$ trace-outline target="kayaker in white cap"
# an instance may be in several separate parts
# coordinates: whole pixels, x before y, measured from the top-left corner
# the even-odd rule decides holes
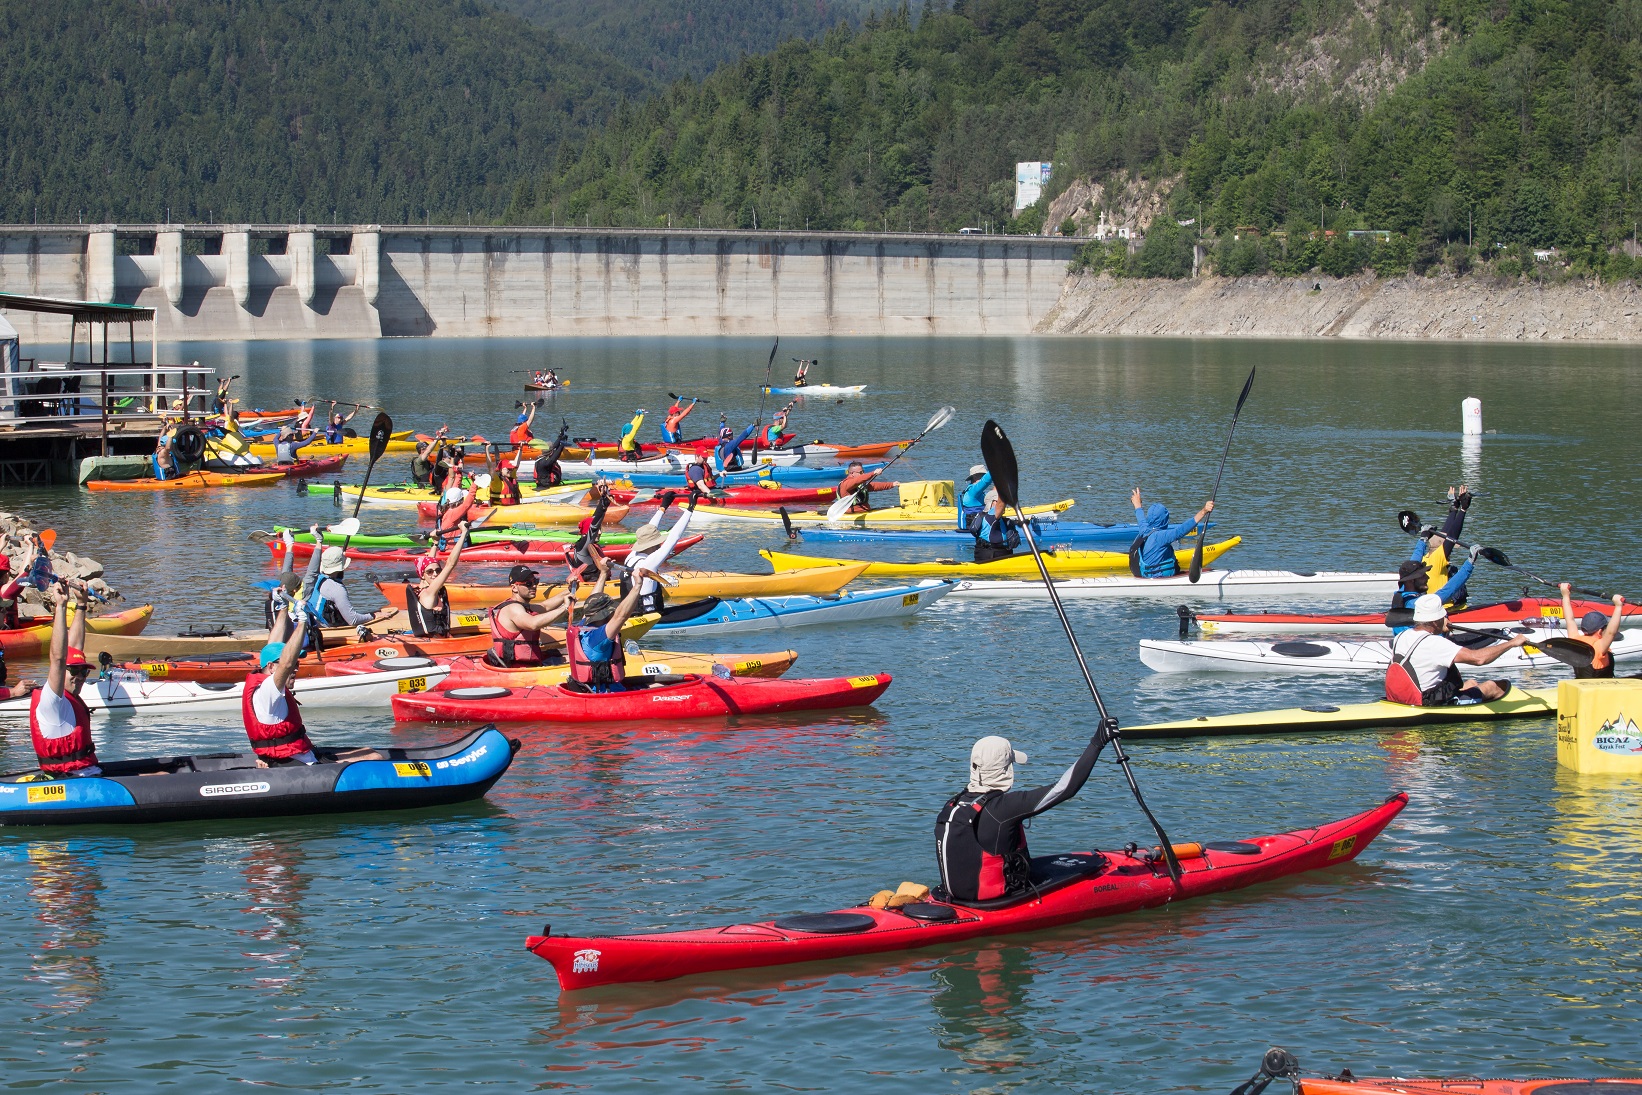
[[[1077,761],[1052,784],[1027,790],[1014,791],[1015,765],[1027,762],[1026,754],[1014,749],[1009,739],[991,735],[977,740],[971,750],[969,782],[965,790],[954,796],[943,806],[935,827],[943,891],[955,902],[989,901],[1028,891],[1031,883],[1030,860],[1023,822],[1075,796],[1087,780],[1102,746],[1093,738]]]
[[[1413,605],[1413,627],[1392,639],[1391,662],[1386,671],[1385,695],[1388,700],[1413,706],[1433,707],[1451,705],[1461,698],[1483,702],[1502,699],[1510,689],[1510,680],[1466,680],[1461,677],[1457,664],[1480,666],[1492,663],[1509,650],[1525,646],[1529,637],[1520,634],[1507,641],[1481,648],[1463,647],[1446,637],[1450,622],[1441,597],[1429,592],[1418,597]]]
[[[341,545],[332,545],[324,548],[321,558],[320,569],[322,576],[313,595],[312,605],[323,626],[336,627],[352,625],[367,627],[371,624],[384,621],[397,614],[397,610],[389,604],[375,613],[362,613],[354,609],[343,583],[344,575],[350,564]]]
[[[958,520],[960,528],[967,528],[971,517],[985,513],[989,503],[989,496],[993,483],[992,476],[984,465],[976,464],[969,469],[965,485],[958,497]]]

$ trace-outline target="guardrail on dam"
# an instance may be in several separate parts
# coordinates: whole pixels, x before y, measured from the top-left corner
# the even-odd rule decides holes
[[[161,340],[677,334],[1009,335],[1030,333],[1055,305],[1080,240],[1022,236],[601,229],[266,225],[0,226],[0,292],[154,306]],[[57,342],[63,333],[47,322],[31,331],[31,316],[18,316],[22,337]]]

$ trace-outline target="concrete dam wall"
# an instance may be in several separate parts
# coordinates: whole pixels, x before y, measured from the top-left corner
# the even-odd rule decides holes
[[[155,306],[160,340],[417,337],[782,334],[805,335],[1018,335],[1032,332],[1056,306],[1077,241],[1033,237],[574,229],[479,229],[434,227],[96,225],[0,228],[0,292]],[[11,314],[27,341],[62,341],[65,332],[51,317]]]

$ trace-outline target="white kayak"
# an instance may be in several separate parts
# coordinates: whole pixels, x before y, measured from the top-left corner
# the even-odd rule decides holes
[[[717,600],[687,603],[667,611],[650,633],[667,639],[736,633],[909,616],[949,594],[957,583],[948,581],[926,580],[914,585],[822,596],[801,595]]]
[[[867,385],[853,385],[843,386],[828,384],[807,384],[799,386],[779,387],[769,387],[764,389],[765,393],[799,395],[858,395],[864,392]]]
[[[82,689],[81,696],[93,716],[164,714],[230,714],[238,716],[242,708],[243,683],[213,684],[164,680],[93,678]],[[293,693],[302,707],[388,707],[392,696],[402,693],[424,691],[442,681],[450,673],[450,667],[419,658],[405,658],[393,669],[369,673],[299,678],[293,682]],[[30,698],[24,697],[0,702],[0,718],[8,722],[28,719]]]
[[[1243,598],[1286,598],[1307,597],[1332,601],[1369,601],[1391,597],[1398,583],[1396,574],[1337,572],[1302,572],[1267,570],[1204,570],[1195,584],[1184,574],[1169,578],[1139,578],[1129,575],[1056,579],[1056,591],[1063,599],[1104,598],[1229,600]],[[967,600],[1006,600],[1046,598],[1042,580],[971,580],[960,582],[952,597]]]
[[[1391,661],[1389,639],[1340,641],[1318,639],[1270,642],[1235,640],[1140,640],[1140,657],[1144,664],[1157,673],[1216,672],[1301,674],[1310,673],[1350,673],[1383,674]],[[1530,644],[1508,652],[1486,667],[1462,667],[1462,671],[1485,676],[1497,670],[1517,671],[1561,667],[1562,663]],[[1610,649],[1615,661],[1642,658],[1642,630],[1622,632]],[[1561,628],[1511,628],[1502,631],[1513,635],[1523,633],[1542,639],[1567,635]]]

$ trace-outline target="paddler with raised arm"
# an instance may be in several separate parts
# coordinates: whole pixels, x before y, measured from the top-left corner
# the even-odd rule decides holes
[[[1001,735],[984,737],[975,742],[971,751],[968,786],[944,804],[936,821],[937,856],[945,895],[957,903],[997,900],[1030,891],[1030,857],[1025,834],[1026,821],[1075,796],[1085,784],[1104,745],[1100,735],[1092,738],[1079,758],[1052,784],[1026,790],[1014,790],[1015,766],[1028,758]]]
[[[776,412],[770,425],[761,432],[759,446],[766,449],[775,450],[780,448],[782,440],[787,431],[789,419],[789,413],[796,401],[794,401]]]
[[[740,447],[757,432],[759,424],[756,420],[737,435],[728,436],[729,426],[721,426],[719,443],[714,452],[714,460],[716,468],[720,472],[740,470],[744,465]]]
[[[1593,609],[1583,615],[1576,627],[1574,622],[1570,583],[1562,582],[1559,586],[1562,602],[1563,619],[1570,638],[1590,648],[1593,654],[1589,667],[1575,667],[1575,679],[1610,679],[1615,677],[1613,660],[1610,648],[1619,634],[1624,617],[1625,598],[1622,593],[1612,595],[1614,610],[1611,617],[1605,617],[1601,612]]]
[[[638,431],[647,412],[644,408],[638,408],[631,420],[621,428],[617,443],[617,455],[619,459],[636,463],[641,457],[642,453],[641,444],[638,439]]]
[[[83,652],[88,614],[84,587],[76,585],[79,603],[71,625],[66,619],[71,589],[61,579],[52,586],[53,616],[48,668],[44,683],[34,692],[29,713],[30,736],[40,769],[45,775],[63,778],[94,776],[101,773],[90,727],[90,713],[80,694],[91,669]]]
[[[1140,532],[1130,549],[1131,570],[1136,576],[1146,578],[1170,578],[1180,573],[1174,545],[1196,528],[1202,536],[1205,522],[1213,512],[1215,503],[1209,500],[1191,519],[1171,524],[1169,510],[1160,503],[1143,506],[1141,489],[1137,487],[1132,491],[1131,498]]]
[[[355,610],[344,584],[345,574],[351,563],[341,545],[325,546],[321,554],[320,577],[309,599],[309,607],[322,626],[338,627],[351,626],[366,628],[373,624],[386,621],[398,613],[390,604],[374,613],[366,613]]]
[[[459,522],[455,531],[459,533],[441,565],[437,543],[430,543],[428,551],[416,564],[418,583],[405,586],[406,608],[413,635],[419,638],[448,638],[451,630],[451,604],[446,586],[459,561],[468,540],[469,525],[465,520]]]
[[[992,489],[993,480],[985,465],[977,465],[971,466],[964,486],[958,497],[958,527],[967,529],[973,516],[984,513],[990,505],[995,493]]]
[[[675,444],[682,440],[681,429],[682,422],[695,408],[700,399],[692,397],[686,405],[685,397],[680,397],[668,408],[661,430],[663,442]]]
[[[611,570],[611,561],[601,556],[597,561],[599,579],[581,609],[581,621],[567,627],[567,654],[570,664],[570,679],[597,693],[625,691],[624,678],[625,655],[620,638],[621,629],[636,609],[645,581],[657,579],[657,575],[646,567],[633,571],[634,585],[619,602],[604,592]]]
[[[242,691],[242,722],[260,767],[317,764],[319,759],[307,732],[292,689],[310,618],[300,605],[288,600],[282,602],[258,659],[259,668],[246,676]],[[377,751],[367,748],[338,751],[333,758],[338,762],[381,758]],[[298,618],[292,628],[289,614],[295,609]]]
[[[1528,636],[1519,634],[1507,641],[1481,648],[1462,647],[1448,638],[1449,621],[1446,608],[1437,594],[1422,594],[1413,605],[1413,626],[1392,639],[1385,681],[1385,698],[1393,702],[1422,707],[1450,706],[1461,700],[1486,702],[1504,698],[1511,686],[1508,680],[1470,680],[1462,678],[1457,665],[1485,666],[1528,642]]]
[[[799,364],[794,376],[793,387],[803,387],[807,385],[807,375],[811,366],[817,363],[819,359],[793,359]]]
[[[534,401],[528,404],[523,404],[524,409],[519,415],[516,423],[509,432],[509,445],[521,448],[531,442],[534,437],[531,429],[537,409],[537,402]]]
[[[346,439],[344,426],[357,415],[360,408],[356,405],[347,415],[341,415],[337,410],[338,403],[332,401],[330,405],[330,412],[324,434],[326,442],[333,445],[340,444]]]
[[[1462,532],[1472,497],[1465,484],[1449,488],[1450,509],[1441,531],[1428,525],[1418,533],[1409,558],[1401,564],[1398,574],[1398,589],[1393,593],[1392,611],[1412,609],[1415,599],[1427,593],[1435,593],[1449,608],[1463,608],[1467,598],[1466,584],[1473,571],[1482,546],[1472,545],[1465,560],[1457,567],[1451,566],[1451,554]],[[1393,631],[1400,634],[1404,628],[1398,627]]]
[[[539,584],[537,572],[519,563],[509,573],[509,597],[488,610],[493,645],[485,659],[499,666],[528,666],[556,664],[563,660],[559,650],[543,650],[541,631],[566,614],[573,602],[569,591],[555,595],[539,606],[533,603]]]

